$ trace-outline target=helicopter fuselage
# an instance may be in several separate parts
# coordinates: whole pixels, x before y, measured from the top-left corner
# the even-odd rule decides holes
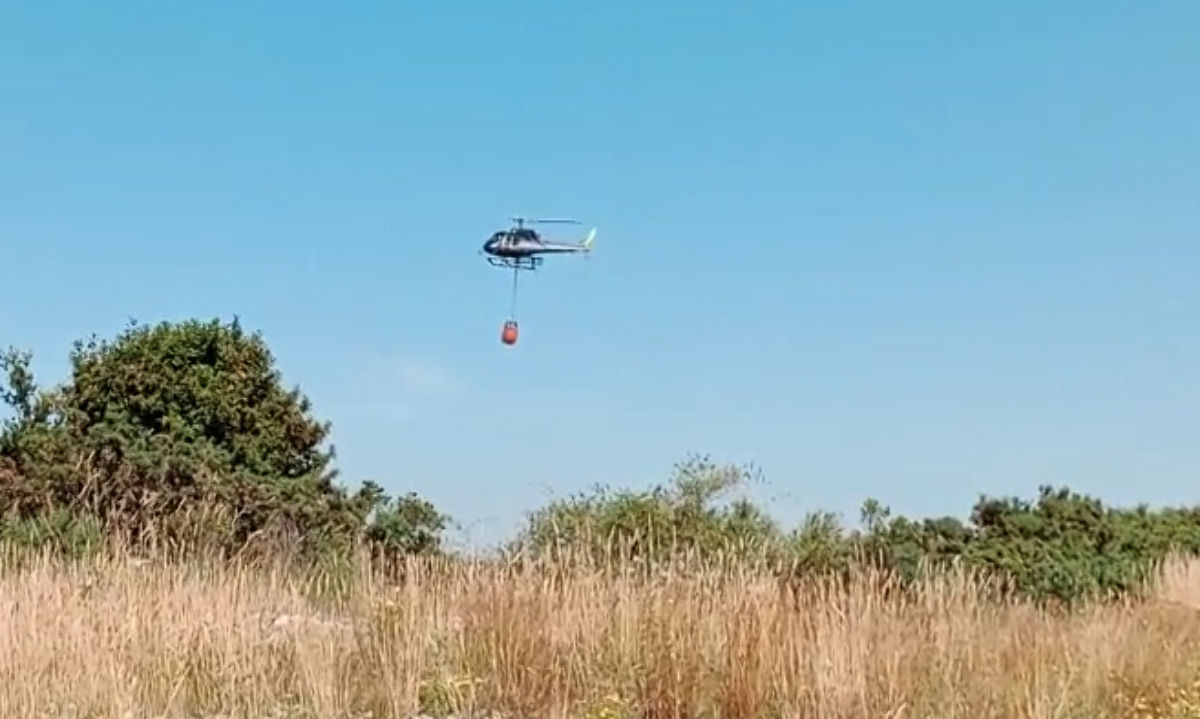
[[[535,235],[524,235],[508,232],[497,232],[483,244],[483,251],[492,256],[502,258],[523,258],[541,254],[586,252],[590,249],[585,244],[550,242],[541,239]]]

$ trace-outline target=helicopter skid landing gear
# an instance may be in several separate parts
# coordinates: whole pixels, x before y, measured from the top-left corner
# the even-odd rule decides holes
[[[535,256],[519,257],[497,257],[489,256],[485,259],[493,266],[502,267],[517,270],[535,270],[543,263],[544,258]]]

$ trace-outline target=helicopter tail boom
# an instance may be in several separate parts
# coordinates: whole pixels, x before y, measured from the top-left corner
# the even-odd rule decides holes
[[[566,242],[557,242],[543,241],[537,252],[548,253],[590,253],[596,232],[594,227],[588,234],[583,241],[578,243]]]

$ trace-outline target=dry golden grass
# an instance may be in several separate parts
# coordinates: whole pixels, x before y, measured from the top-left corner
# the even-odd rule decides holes
[[[749,572],[665,573],[654,579],[615,578],[584,570],[559,575],[470,562],[412,563],[404,586],[392,587],[361,570],[339,602],[316,602],[312,584],[279,570],[182,563],[141,563],[119,554],[73,564],[49,560],[2,567],[0,583],[0,717],[193,717],[226,716],[392,717],[486,710],[513,717],[1083,717],[1128,716],[1136,708],[1165,717],[1170,701],[1178,711],[1195,711],[1196,648],[1200,647],[1200,564],[1172,564],[1161,591],[1164,601],[1135,605],[1094,607],[1072,615],[1044,613],[1022,603],[986,604],[967,577],[950,577],[931,582],[909,604],[878,591],[879,578],[840,587],[813,582],[792,596],[768,576]]]

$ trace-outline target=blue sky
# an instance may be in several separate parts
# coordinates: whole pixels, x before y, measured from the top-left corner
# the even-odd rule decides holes
[[[127,322],[236,315],[266,336],[286,374],[331,422],[345,480],[374,479],[395,491],[414,489],[452,513],[478,542],[508,535],[524,510],[598,482],[637,487],[662,479],[689,451],[759,466],[768,484],[756,490],[787,523],[818,507],[853,515],[868,495],[912,514],[965,513],[979,493],[1032,495],[1039,483],[1065,484],[1115,502],[1194,503],[1200,458],[1200,242],[1199,3],[989,3],[428,3],[102,3],[0,2],[0,207],[0,342],[33,349],[44,381],[61,380],[70,343],[92,332],[111,336]],[[523,278],[518,347],[499,345],[511,278],[476,255],[482,241],[514,214],[575,217],[600,229],[593,258],[552,258],[536,276]]]

